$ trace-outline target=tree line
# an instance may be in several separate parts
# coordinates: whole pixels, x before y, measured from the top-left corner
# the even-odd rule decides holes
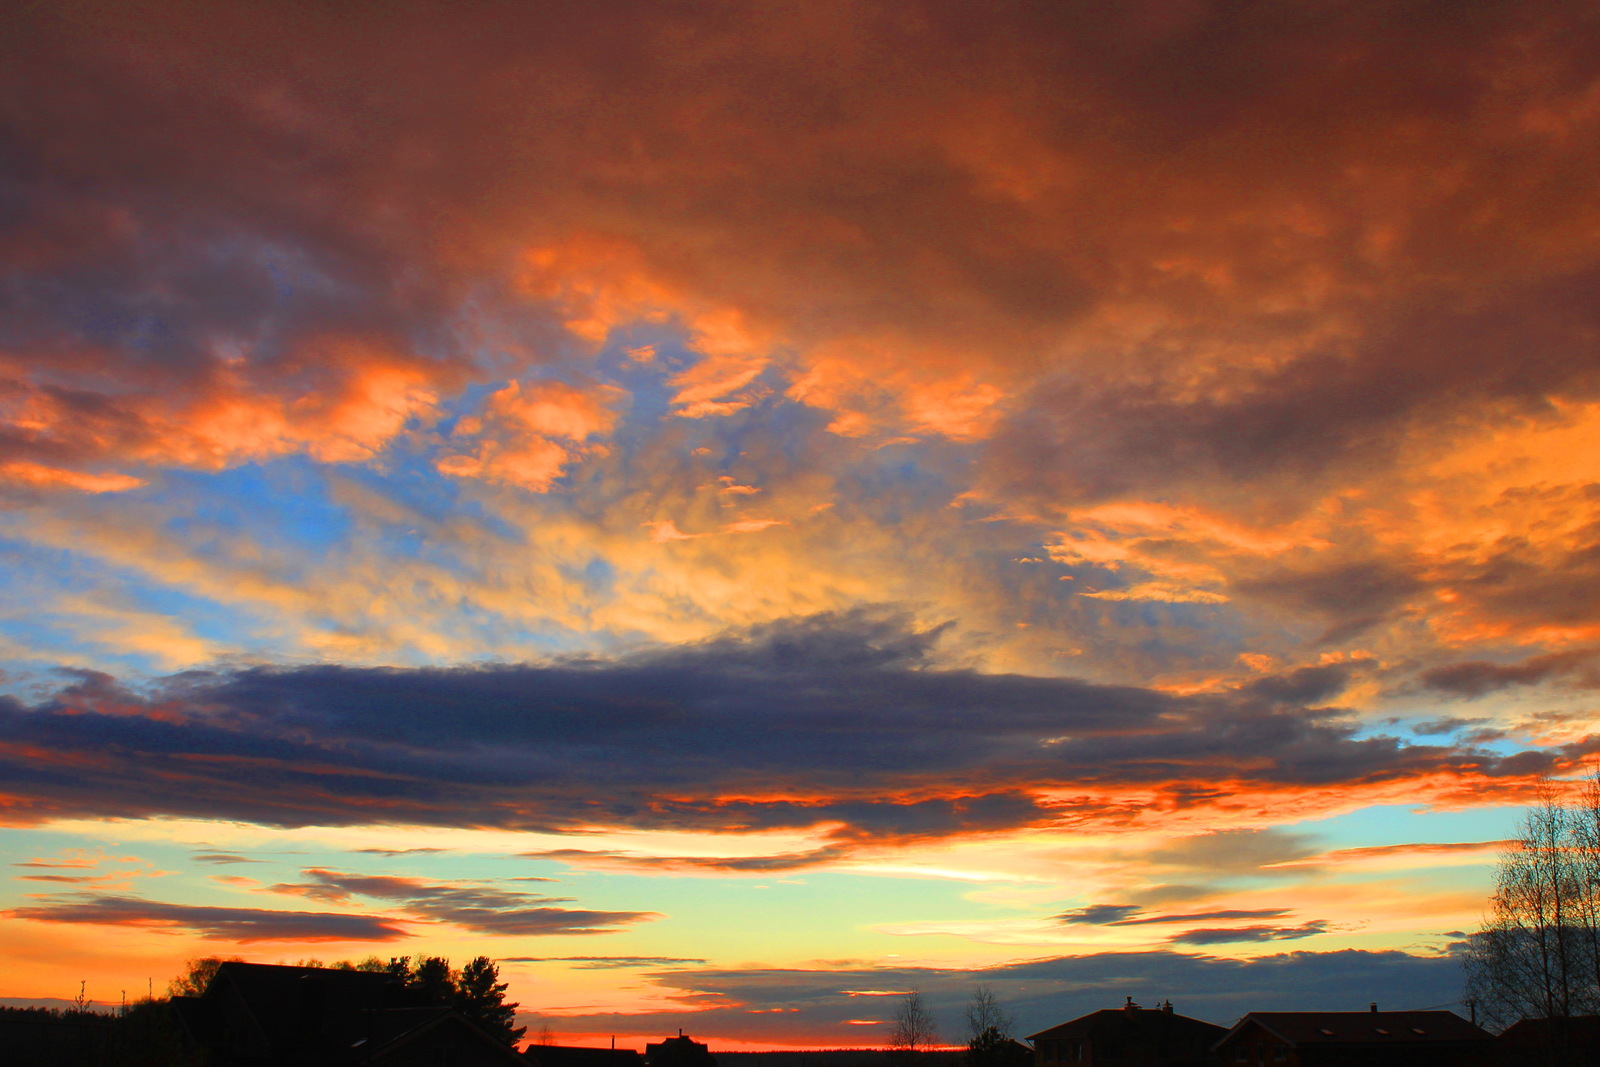
[[[298,960],[298,966],[381,973],[392,976],[421,1006],[449,1007],[500,1041],[511,1044],[522,1038],[526,1028],[514,1026],[517,1003],[504,1000],[509,985],[499,981],[498,965],[486,956],[477,956],[457,971],[446,957],[431,956],[382,958],[370,956],[358,961],[341,960],[328,965],[317,959]],[[169,983],[170,996],[199,996],[225,961],[218,956],[188,960],[185,971]]]

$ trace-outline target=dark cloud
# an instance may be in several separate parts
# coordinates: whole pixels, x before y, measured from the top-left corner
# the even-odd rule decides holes
[[[487,335],[514,360],[555,333],[547,296],[515,293],[523,249],[602,232],[686,303],[729,304],[792,332],[801,348],[842,337],[904,336],[902,359],[984,359],[1025,368],[1101,346],[1062,344],[1063,333],[1127,291],[1168,308],[1167,322],[1111,350],[1136,382],[1079,399],[1056,382],[1033,398],[1007,442],[1043,462],[1014,465],[1104,492],[1113,483],[1213,474],[1249,479],[1274,466],[1301,472],[1341,455],[1371,462],[1418,412],[1485,397],[1525,406],[1587,387],[1592,258],[1570,235],[1594,210],[1585,195],[1595,156],[1581,130],[1597,60],[1575,45],[1595,22],[1587,6],[1559,0],[1478,2],[1468,18],[1445,5],[1249,13],[1228,4],[1132,4],[1108,13],[1052,4],[914,5],[915,15],[848,2],[780,16],[613,1],[570,13],[538,6],[412,4],[377,23],[358,7],[292,13],[241,5],[222,16],[187,3],[39,5],[11,20],[5,46],[7,277],[6,346],[36,361],[14,384],[74,415],[45,432],[19,425],[6,451],[57,462],[161,446],[149,402],[163,386],[227,395],[230,374],[294,400],[339,375],[302,346],[329,333],[382,339],[440,378],[470,374],[471,341]],[[1193,376],[1165,368],[1212,333],[1242,347],[1287,336],[1297,357],[1228,377],[1219,396],[1193,399]],[[112,369],[115,383],[73,389],[58,380],[81,368]],[[1319,312],[1364,326],[1328,339]],[[452,328],[469,305],[480,330]],[[1450,160],[1448,187],[1429,177]]]
[[[627,969],[653,967],[703,965],[707,960],[691,958],[636,956],[564,956],[560,957],[503,957],[500,962],[513,963],[565,962],[577,964],[577,969]]]
[[[47,922],[160,927],[180,929],[208,939],[242,942],[265,941],[394,941],[411,936],[392,918],[372,915],[319,912],[300,912],[166,903],[122,896],[59,897],[46,903],[12,909],[7,914],[16,919]]]
[[[1421,675],[1421,681],[1428,688],[1470,699],[1480,697],[1490,692],[1521,685],[1531,685],[1553,677],[1567,676],[1591,665],[1599,653],[1590,648],[1580,648],[1530,657],[1513,663],[1496,663],[1482,660],[1466,661],[1430,669]],[[1477,722],[1482,720],[1453,720]]]
[[[1347,664],[1328,664],[1319,666],[1299,668],[1283,675],[1268,676],[1248,683],[1242,687],[1242,691],[1272,700],[1295,704],[1318,704],[1336,695],[1343,690],[1350,681],[1352,667]]]
[[[1278,918],[1288,914],[1288,909],[1262,909],[1258,910],[1220,910],[1205,912],[1153,916],[1131,917],[1110,925],[1124,926],[1158,924],[1172,924],[1190,922]]]
[[[1281,918],[1288,913],[1288,909],[1238,910],[1219,910],[1178,914],[1144,915],[1140,906],[1100,904],[1065,912],[1055,918],[1064,923],[1101,925],[1122,927],[1129,926],[1188,923],[1192,922]]]
[[[1142,910],[1136,905],[1097,904],[1065,912],[1055,917],[1061,922],[1071,924],[1108,925],[1119,923]]]
[[[616,851],[569,849],[542,850],[519,853],[521,857],[580,863],[599,861],[644,869],[694,869],[733,872],[763,872],[793,870],[822,864],[842,857],[849,852],[845,848],[826,846],[811,850],[762,856],[658,856]]]
[[[1327,932],[1328,922],[1317,920],[1295,927],[1254,926],[1238,928],[1210,928],[1194,929],[1175,935],[1169,939],[1173,944],[1205,945],[1299,939]]]
[[[1426,587],[1425,583],[1393,565],[1376,561],[1366,561],[1302,571],[1282,571],[1237,579],[1234,587],[1240,595],[1261,600],[1300,613],[1310,613],[1335,621],[1335,626],[1322,637],[1325,642],[1343,640],[1380,621]]]
[[[233,853],[197,853],[190,856],[193,861],[215,864],[253,863],[264,862],[258,859]]]
[[[434,921],[451,923],[480,933],[494,935],[539,935],[604,933],[659,916],[649,912],[584,910],[554,906],[569,903],[571,898],[542,897],[474,885],[445,885],[404,877],[359,875],[311,867],[303,872],[311,881],[270,886],[271,892],[292,893],[332,903],[349,904],[355,895],[393,901],[405,911]]]
[[[148,693],[75,686],[34,707],[0,698],[0,734],[28,757],[0,754],[18,814],[192,815],[284,825],[385,822],[559,829],[605,822],[643,827],[748,830],[840,823],[839,844],[1001,830],[1071,818],[1119,817],[1106,800],[1045,801],[1038,789],[1167,790],[1175,804],[1198,803],[1219,778],[1235,782],[1228,794],[1457,776],[1477,795],[1495,779],[1535,775],[1556,765],[1554,752],[1499,755],[1457,745],[1422,745],[1364,735],[1337,710],[1304,708],[1287,698],[1322,695],[1338,684],[1337,672],[1298,672],[1279,682],[1193,697],[1071,680],[932,669],[925,660],[933,637],[884,614],[862,612],[790,622],[698,645],[613,659],[435,669],[259,668],[175,676]],[[1265,831],[1216,833],[1150,858],[1177,868],[1247,870],[1310,853],[1298,838]],[[831,852],[705,860],[721,869],[782,870],[831,858]]]

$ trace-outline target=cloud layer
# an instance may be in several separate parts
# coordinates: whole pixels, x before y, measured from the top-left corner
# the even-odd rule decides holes
[[[1511,792],[1589,748],[1495,755],[1485,750],[1368,735],[1339,707],[1318,705],[1350,681],[1346,670],[1316,668],[1218,693],[1184,697],[1143,689],[935,668],[926,662],[938,634],[908,629],[903,617],[861,613],[794,622],[699,645],[615,659],[447,669],[260,668],[176,676],[141,694],[94,675],[37,705],[5,707],[13,819],[73,815],[205,815],[288,826],[385,822],[562,830],[598,825],[717,831],[825,827],[837,842],[899,841],[1020,828],[1134,821],[1141,807],[1178,811],[1227,784],[1239,804],[1268,806],[1298,795],[1338,792],[1352,805],[1391,795],[1450,801],[1498,787]],[[1308,853],[1252,837],[1220,835],[1154,857],[1170,868],[1243,869]],[[779,870],[833,859],[836,849],[795,855],[698,862],[727,870]]]

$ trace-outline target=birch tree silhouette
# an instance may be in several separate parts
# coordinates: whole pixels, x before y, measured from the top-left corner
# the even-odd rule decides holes
[[[1562,794],[1555,785],[1548,785],[1537,803],[1525,814],[1516,840],[1500,855],[1488,916],[1469,941],[1465,957],[1466,999],[1489,1030],[1500,1030],[1521,1019],[1560,1020],[1600,1012],[1600,777],[1599,773],[1582,784],[1575,797]]]

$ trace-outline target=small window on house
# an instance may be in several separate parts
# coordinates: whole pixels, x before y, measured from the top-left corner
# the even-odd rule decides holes
[[[1235,1061],[1239,1063],[1246,1063],[1250,1062],[1251,1056],[1251,1051],[1249,1047],[1245,1046],[1241,1046],[1236,1050]]]
[[[1286,1061],[1288,1057],[1288,1045],[1280,1044],[1275,1047],[1273,1055],[1274,1061]]]

